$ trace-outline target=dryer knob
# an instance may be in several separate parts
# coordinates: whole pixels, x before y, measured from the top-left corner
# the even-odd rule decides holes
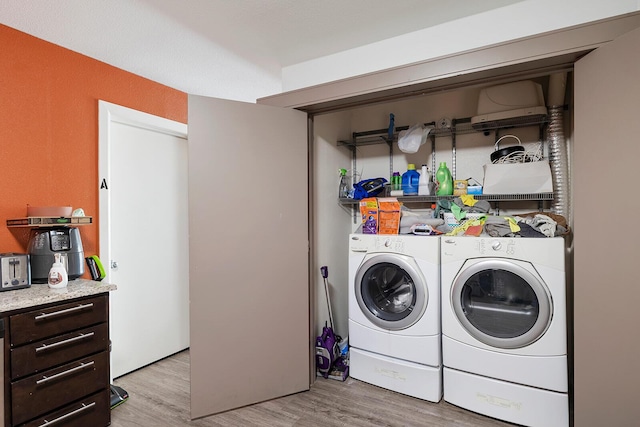
[[[391,241],[390,239],[386,239],[384,243],[384,246],[388,248],[391,247],[392,242]]]
[[[491,246],[494,251],[498,251],[500,250],[502,246],[501,242],[497,241],[493,241],[495,242],[492,242]]]

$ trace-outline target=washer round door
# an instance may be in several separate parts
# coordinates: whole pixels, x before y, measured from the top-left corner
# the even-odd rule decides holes
[[[483,343],[496,348],[511,349],[524,347],[538,340],[548,329],[552,316],[552,301],[547,287],[532,272],[525,268],[523,263],[498,259],[486,259],[462,269],[454,281],[451,293],[452,307],[457,318],[464,328],[476,339]]]
[[[356,272],[355,281],[355,295],[360,308],[366,317],[376,326],[390,330],[399,330],[407,328],[416,323],[422,316],[426,309],[428,301],[427,284],[414,259],[404,255],[388,253],[377,254],[365,259]]]

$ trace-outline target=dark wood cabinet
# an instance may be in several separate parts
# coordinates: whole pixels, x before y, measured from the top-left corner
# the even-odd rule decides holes
[[[110,392],[103,390],[71,404],[50,413],[45,416],[39,417],[25,424],[20,427],[38,427],[53,426],[76,427],[105,426],[110,424]]]
[[[87,326],[107,322],[108,316],[108,301],[106,296],[95,297],[57,304],[53,306],[42,308],[11,316],[9,325],[12,347],[58,335],[62,333],[75,330]]]
[[[13,426],[40,426],[51,425],[68,427],[79,426],[105,427],[110,424],[108,293],[40,306],[16,312],[5,317],[6,332],[5,341],[5,424]]]

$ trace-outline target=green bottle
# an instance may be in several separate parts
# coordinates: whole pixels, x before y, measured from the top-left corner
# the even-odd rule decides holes
[[[453,183],[452,176],[445,162],[441,162],[438,169],[436,173],[436,178],[438,182],[438,189],[436,194],[439,196],[453,195]]]

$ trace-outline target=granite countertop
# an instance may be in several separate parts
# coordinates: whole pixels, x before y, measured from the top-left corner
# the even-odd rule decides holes
[[[50,289],[47,284],[33,284],[28,288],[0,292],[0,313],[51,303],[113,291],[117,289],[116,285],[84,279],[70,280],[67,287],[59,289]]]

